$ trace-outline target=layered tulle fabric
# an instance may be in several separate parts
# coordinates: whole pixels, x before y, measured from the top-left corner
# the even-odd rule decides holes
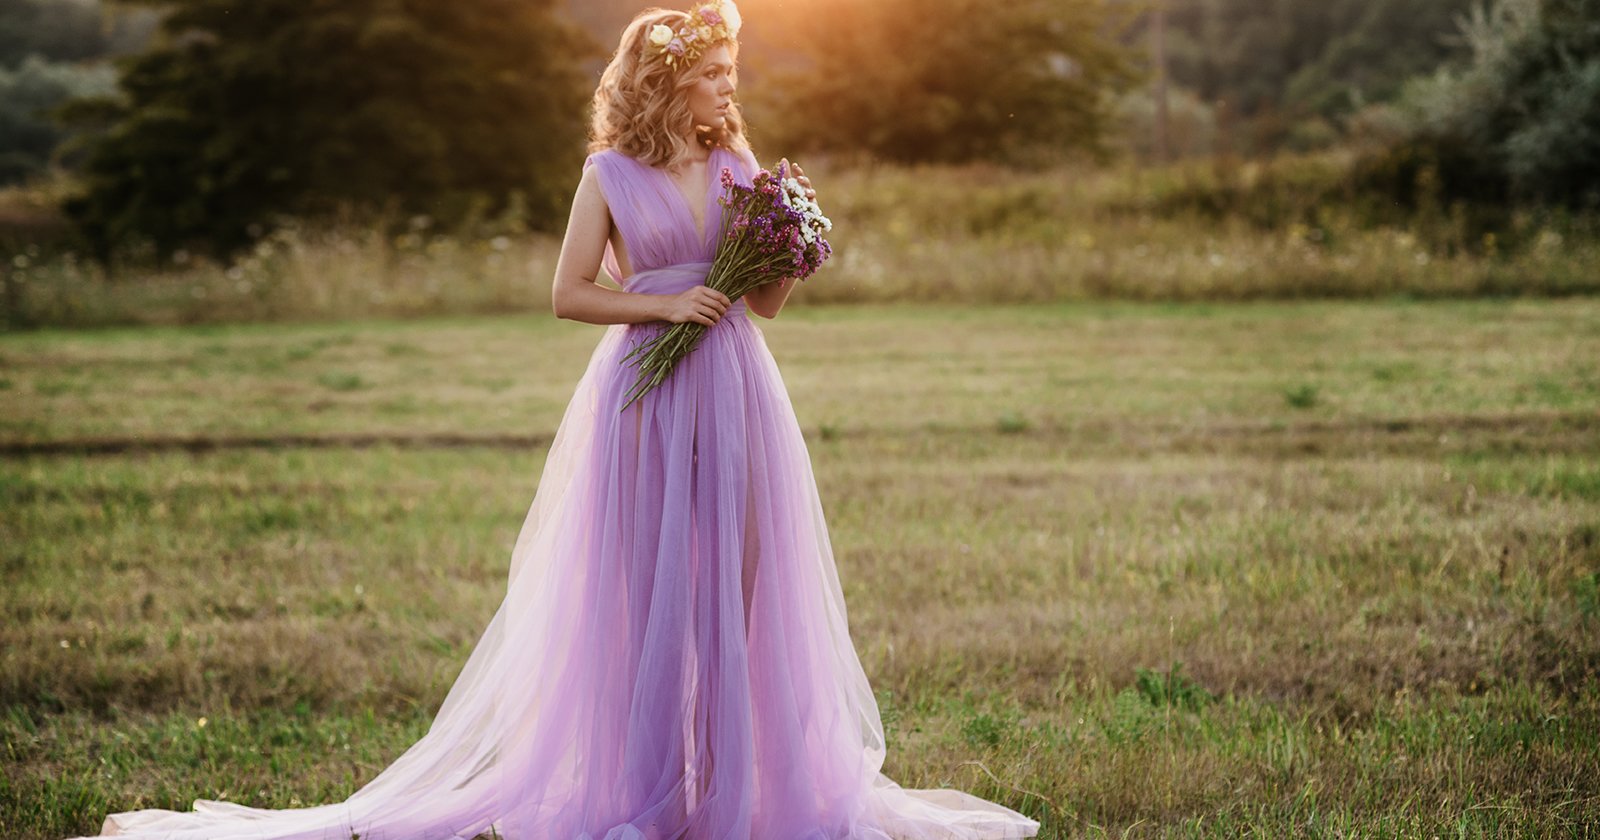
[[[110,816],[103,830],[145,840],[463,840],[491,832],[509,840],[859,840],[1030,837],[1039,824],[1012,809],[954,790],[908,790],[883,776],[884,743],[878,708],[848,633],[846,611],[807,449],[778,370],[760,332],[738,301],[664,383],[619,412],[636,372],[618,360],[665,324],[614,325],[605,330],[559,426],[529,512],[513,549],[508,592],[423,738],[344,803],[292,810],[263,810],[203,800],[189,813],[147,811]],[[665,173],[610,150],[591,156],[635,273],[622,281],[626,292],[669,295],[702,283],[710,265],[718,218],[714,191],[707,195],[707,231],[696,231],[687,204]],[[750,155],[716,151],[708,191],[724,164],[747,184],[756,166]],[[617,277],[617,256],[608,249],[604,265]]]

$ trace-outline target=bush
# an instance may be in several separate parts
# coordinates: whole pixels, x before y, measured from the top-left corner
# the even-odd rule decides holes
[[[1404,140],[1374,155],[1360,167],[1365,183],[1412,207],[1424,206],[1429,202],[1489,205],[1512,203],[1554,205],[1577,209],[1600,209],[1600,0],[1497,0],[1461,22],[1462,33],[1472,49],[1471,61],[1463,68],[1446,68],[1408,85],[1399,104],[1408,122]]]

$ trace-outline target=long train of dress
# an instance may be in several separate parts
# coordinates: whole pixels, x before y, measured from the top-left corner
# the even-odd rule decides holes
[[[508,591],[423,738],[342,803],[276,811],[202,799],[191,812],[149,810],[108,816],[102,832],[143,840],[464,840],[491,832],[509,840],[916,840],[1032,837],[1040,824],[1018,812],[960,791],[905,789],[880,772],[886,751],[878,707],[849,637],[844,601],[806,445],[774,358],[739,300],[662,385],[619,413],[636,371],[618,363],[627,350],[665,327],[660,322],[606,327],[563,417],[512,555]],[[627,292],[667,294],[704,282],[718,231],[697,232],[686,203],[665,174],[612,150],[590,156],[637,273],[624,280]],[[746,184],[756,170],[753,156],[720,148],[712,153],[713,173],[727,165]],[[606,269],[622,277],[608,247]]]

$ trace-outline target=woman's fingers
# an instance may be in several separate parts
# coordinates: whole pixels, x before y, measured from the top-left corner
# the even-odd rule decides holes
[[[715,325],[731,306],[733,300],[725,294],[709,287],[703,285],[698,287],[694,299],[694,308],[690,316],[693,321],[709,327]]]
[[[794,167],[797,182],[801,184],[805,188],[805,192],[808,199],[815,199],[815,192],[808,177],[804,175],[803,170],[797,163]]]
[[[815,199],[816,194],[808,177],[804,176],[803,168],[798,164],[791,164],[785,156],[780,161],[780,166],[785,167],[788,172],[790,177],[792,177],[805,188],[805,194],[808,199]]]

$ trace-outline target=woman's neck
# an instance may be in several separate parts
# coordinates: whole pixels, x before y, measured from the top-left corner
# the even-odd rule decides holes
[[[680,159],[675,165],[671,165],[666,168],[675,171],[684,167],[708,163],[715,149],[693,144],[691,148],[689,154]]]
[[[683,161],[692,163],[708,161],[714,149],[699,142],[695,139],[691,138],[689,146],[689,154],[684,157]]]

